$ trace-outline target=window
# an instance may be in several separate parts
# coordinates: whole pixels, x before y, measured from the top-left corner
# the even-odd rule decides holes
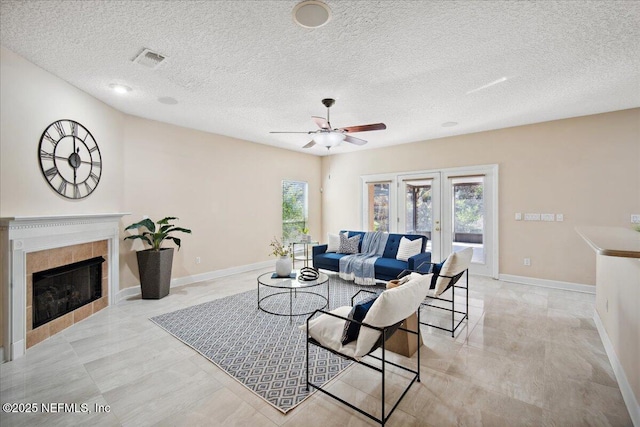
[[[299,240],[303,228],[307,227],[308,213],[308,204],[307,200],[308,186],[306,182],[284,180],[282,183],[282,238],[285,244]]]
[[[389,232],[390,220],[390,182],[380,182],[378,183],[368,183],[368,212],[367,231],[376,231]]]

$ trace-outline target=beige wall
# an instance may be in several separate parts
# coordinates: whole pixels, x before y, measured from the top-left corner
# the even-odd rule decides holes
[[[361,175],[413,171],[488,164],[499,164],[499,273],[583,284],[595,284],[595,256],[574,231],[575,225],[604,225],[629,227],[631,213],[640,213],[640,108],[426,141],[327,157],[323,158],[322,179],[323,191],[323,232],[335,232],[340,229],[361,229]],[[564,222],[527,222],[514,220],[515,212],[564,213]],[[523,266],[523,257],[531,258],[532,266]]]
[[[80,214],[110,212],[119,212],[124,208],[122,191],[123,181],[122,156],[122,138],[124,115],[85,93],[2,47],[0,61],[0,217],[52,214]],[[64,198],[56,193],[45,180],[39,166],[38,147],[42,133],[50,124],[59,119],[74,119],[89,129],[99,145],[104,167],[99,185],[88,198],[74,201]]]
[[[174,254],[173,277],[182,277],[269,260],[269,242],[275,236],[281,236],[281,183],[284,179],[306,181],[309,186],[309,226],[312,235],[319,235],[321,216],[320,179],[321,161],[318,157],[143,119],[127,116],[125,123],[124,169],[125,173],[125,207],[132,215],[124,218],[127,224],[137,221],[145,214],[156,220],[166,216],[177,216],[181,220],[176,224],[192,229],[193,235],[183,235],[182,249]],[[121,288],[138,284],[136,261],[131,241],[121,244]],[[195,264],[196,257],[201,257],[201,264]],[[134,249],[141,246],[136,242]]]

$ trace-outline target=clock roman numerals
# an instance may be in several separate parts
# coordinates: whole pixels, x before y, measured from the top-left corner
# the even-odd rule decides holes
[[[54,147],[55,148],[58,142],[58,140],[53,138],[49,133],[48,129],[43,135],[43,138],[49,141]]]
[[[62,180],[59,185],[57,191],[62,195],[66,195],[66,193],[67,181],[63,180]]]
[[[90,195],[98,185],[102,174],[102,162],[101,155],[98,145],[93,136],[83,125],[73,120],[62,119],[51,123],[43,132],[39,142],[38,153],[41,170],[50,187],[61,196],[70,199],[81,199]]]
[[[54,155],[55,154],[47,152],[44,150],[40,150],[40,155],[41,159],[53,159]]]
[[[54,123],[54,126],[61,138],[67,135],[66,134],[66,133],[63,125],[61,121],[58,121]]]
[[[44,172],[45,176],[50,182],[58,173],[58,171],[56,166],[54,166],[49,169],[45,171]]]

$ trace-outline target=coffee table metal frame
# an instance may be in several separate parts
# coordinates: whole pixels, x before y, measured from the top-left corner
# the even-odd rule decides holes
[[[328,275],[324,273],[320,273],[318,279],[311,281],[299,281],[297,274],[295,278],[272,278],[273,272],[269,272],[261,275],[257,278],[258,301],[258,309],[269,314],[280,316],[288,316],[290,319],[294,316],[308,315],[319,309],[329,308],[329,279]],[[293,313],[293,300],[300,293],[312,295],[320,298],[324,305],[315,308],[310,311],[302,313]],[[277,313],[264,308],[261,304],[261,302],[275,296],[289,294],[289,313]],[[283,290],[260,297],[260,290],[261,286],[271,288]],[[326,284],[327,290],[326,296],[318,292],[314,292],[306,289],[314,288]]]

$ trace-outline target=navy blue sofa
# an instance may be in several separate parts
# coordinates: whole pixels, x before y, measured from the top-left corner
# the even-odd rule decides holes
[[[431,252],[426,252],[427,237],[421,235],[403,234],[389,234],[385,248],[382,256],[376,260],[374,266],[375,278],[384,281],[388,281],[394,279],[404,270],[414,270],[424,262],[431,262]],[[312,248],[313,258],[313,266],[317,269],[322,269],[337,272],[339,272],[339,260],[347,254],[330,253],[326,253],[327,245],[317,245]],[[396,259],[400,241],[403,236],[411,240],[422,239],[422,244],[421,253],[409,258],[407,262]],[[348,237],[352,237],[359,234],[361,235],[359,246],[360,251],[365,232],[359,231],[348,231]]]

